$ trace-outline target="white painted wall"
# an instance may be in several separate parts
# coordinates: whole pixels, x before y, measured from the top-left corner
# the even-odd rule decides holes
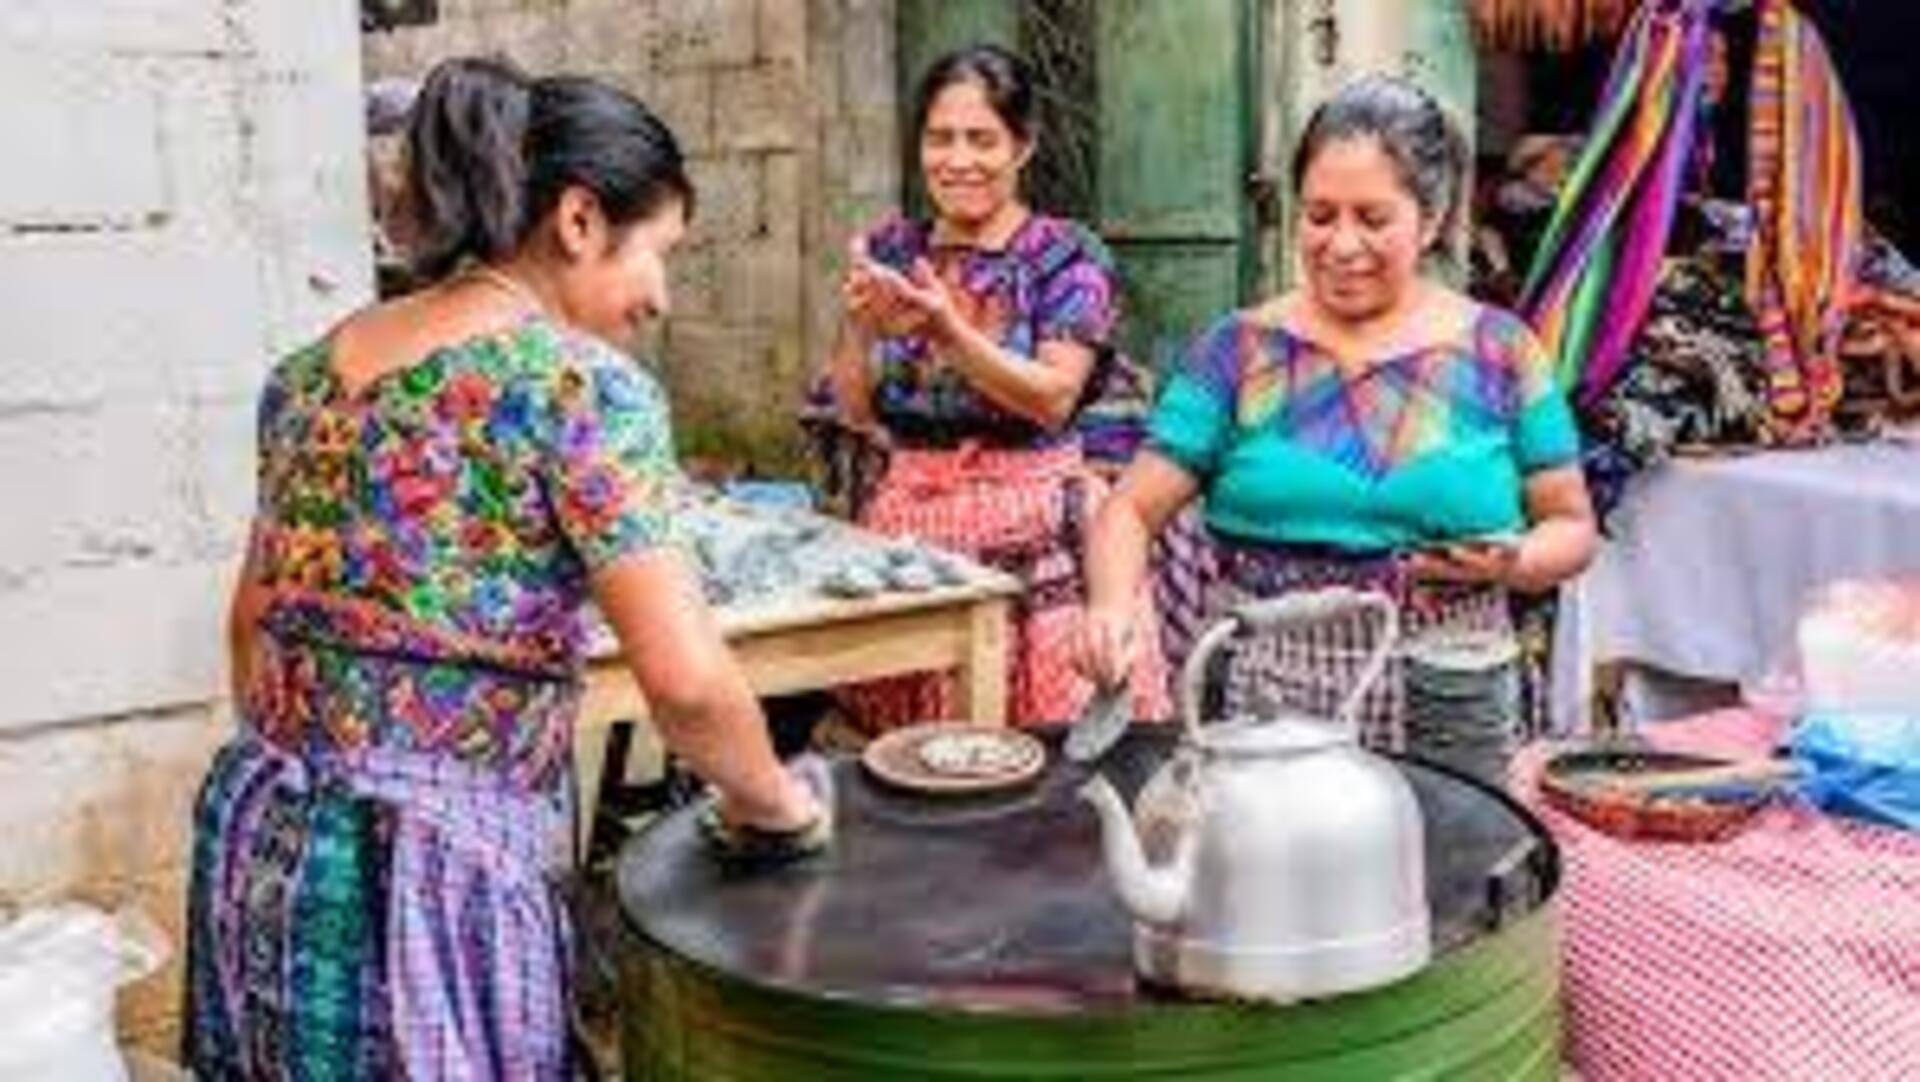
[[[1293,148],[1315,108],[1347,82],[1366,74],[1382,73],[1411,78],[1428,89],[1449,109],[1470,140],[1475,135],[1477,59],[1466,0],[1273,0],[1266,44],[1270,97],[1263,104],[1261,141],[1263,168],[1280,180],[1286,192]],[[1293,260],[1291,209],[1287,210],[1268,261],[1285,284],[1298,279]]]
[[[211,700],[221,687],[220,610],[251,502],[253,399],[271,361],[371,295],[361,127],[358,7],[350,0],[6,0],[0,7],[0,347],[0,728],[102,717]]]

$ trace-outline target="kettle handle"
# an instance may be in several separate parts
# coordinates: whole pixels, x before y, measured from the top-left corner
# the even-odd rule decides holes
[[[1357,734],[1356,716],[1364,695],[1383,674],[1399,635],[1399,611],[1392,599],[1379,591],[1335,587],[1311,591],[1299,591],[1238,606],[1204,633],[1196,643],[1182,669],[1180,680],[1180,707],[1188,739],[1198,741],[1202,698],[1211,657],[1229,640],[1244,631],[1254,633],[1273,632],[1297,625],[1320,623],[1351,614],[1370,612],[1377,614],[1382,628],[1374,649],[1338,709],[1334,721]]]

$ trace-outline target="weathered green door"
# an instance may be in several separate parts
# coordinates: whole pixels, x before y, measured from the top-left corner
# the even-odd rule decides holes
[[[1259,65],[1258,1],[1249,0],[1099,0],[1096,24],[1099,77],[1098,227],[1120,259],[1128,306],[1129,349],[1163,369],[1210,320],[1240,304],[1256,274],[1255,214],[1247,183],[1253,174],[1256,122],[1254,87]]]
[[[909,111],[918,77],[937,55],[964,44],[988,40],[1019,49],[1034,62],[1041,84],[1044,138],[1031,176],[1041,208],[1087,220],[1106,238],[1120,261],[1126,311],[1126,346],[1139,357],[1162,365],[1214,317],[1240,304],[1255,281],[1260,246],[1249,188],[1259,110],[1254,107],[1264,0],[899,0],[901,108]],[[924,210],[915,143],[903,128],[909,204]]]

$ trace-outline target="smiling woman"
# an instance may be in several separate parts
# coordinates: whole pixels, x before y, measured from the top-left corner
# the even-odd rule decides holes
[[[550,1080],[571,1078],[565,914],[551,887],[569,833],[567,780],[590,602],[611,624],[668,744],[723,794],[717,809],[729,825],[818,841],[828,821],[812,794],[774,758],[759,708],[701,601],[696,578],[678,550],[666,401],[642,369],[608,343],[666,310],[664,264],[683,232],[694,196],[675,137],[640,101],[590,78],[530,78],[504,63],[467,58],[440,64],[422,86],[408,135],[409,193],[424,289],[363,310],[272,368],[259,400],[257,507],[229,631],[240,731],[214,760],[196,806],[188,959],[187,1064],[204,1078],[499,1078]]]
[[[1543,350],[1516,316],[1469,301],[1424,273],[1442,250],[1462,200],[1467,151],[1436,101],[1409,82],[1374,76],[1349,85],[1315,111],[1293,161],[1303,287],[1223,318],[1199,337],[1162,392],[1150,425],[1149,441],[1097,518],[1089,556],[1090,604],[1078,655],[1086,671],[1109,680],[1135,663],[1124,629],[1128,602],[1145,575],[1148,541],[1181,507],[1200,494],[1224,572],[1211,602],[1218,612],[1253,598],[1338,584],[1385,591],[1401,604],[1401,626],[1419,635],[1512,640],[1507,590],[1545,591],[1583,567],[1596,543],[1572,420]],[[1270,638],[1237,659],[1227,680],[1229,710],[1266,713],[1281,706],[1329,717],[1357,674],[1377,629],[1359,627],[1346,637]],[[1376,745],[1413,751],[1497,780],[1523,721],[1517,694],[1463,713],[1488,719],[1495,731],[1469,734],[1406,727],[1402,661],[1363,704],[1364,736]]]
[[[1111,260],[1101,241],[1079,223],[1035,212],[1021,197],[1021,179],[1038,139],[1033,85],[1025,62],[996,46],[973,46],[936,60],[921,83],[915,109],[921,170],[935,211],[930,221],[894,217],[853,239],[841,290],[845,314],[829,377],[841,420],[889,446],[890,466],[860,513],[862,524],[886,534],[913,536],[971,554],[1022,578],[1028,589],[1015,619],[1010,703],[1017,723],[1059,722],[1078,714],[1094,690],[1068,666],[1066,648],[1082,599],[1079,532],[1104,484],[1088,466],[1074,422],[1090,400],[1110,396],[1134,376],[1114,343],[1117,292]],[[855,690],[849,700],[861,724],[876,730],[950,715],[953,696],[947,680],[905,679]],[[1165,714],[1164,680],[1152,663],[1134,681],[1136,709],[1147,717]],[[1143,641],[1158,641],[1151,615],[1143,600],[1129,607],[1129,626]]]

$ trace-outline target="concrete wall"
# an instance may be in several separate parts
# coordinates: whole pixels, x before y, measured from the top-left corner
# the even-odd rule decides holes
[[[363,48],[372,75],[420,71],[442,54],[503,50],[542,70],[565,68],[613,77],[655,103],[687,140],[703,195],[697,240],[676,270],[680,310],[664,338],[668,372],[689,427],[739,440],[785,430],[802,369],[827,331],[831,280],[846,229],[890,202],[895,184],[891,0],[445,0],[440,26],[359,38],[354,4],[249,0],[9,0],[0,7],[0,143],[9,149],[0,187],[0,630],[0,908],[72,896],[142,907],[180,944],[192,794],[210,754],[233,728],[221,691],[220,612],[251,502],[253,396],[270,361],[367,299],[372,291],[360,126]],[[121,1026],[133,1041],[168,1053],[177,1043],[178,961],[122,997]]]
[[[0,676],[0,901],[24,903],[71,895],[139,903],[178,939],[189,804],[205,760],[230,727],[221,706],[220,612],[252,497],[252,403],[270,360],[370,295],[360,148],[356,14],[351,3],[290,4],[277,0],[8,0],[0,12],[0,278]],[[171,1044],[177,970],[125,997],[122,1023],[147,1043]]]
[[[1478,60],[1465,0],[1273,0],[1266,44],[1268,80],[1261,142],[1263,166],[1276,177],[1287,177],[1294,145],[1316,106],[1347,82],[1366,73],[1386,73],[1413,79],[1431,91],[1451,112],[1471,141],[1475,133]],[[1283,281],[1293,281],[1290,209],[1267,262]]]
[[[821,360],[830,334],[831,277],[848,230],[892,200],[897,184],[892,0],[442,0],[437,23],[365,35],[366,77],[421,76],[439,59],[464,54],[503,54],[540,73],[563,71],[601,76],[635,94],[659,112],[681,138],[700,197],[694,230],[673,264],[674,312],[657,343],[642,344],[662,369],[674,400],[683,451],[745,457],[776,466],[789,463],[795,451],[793,414],[807,371]]]

